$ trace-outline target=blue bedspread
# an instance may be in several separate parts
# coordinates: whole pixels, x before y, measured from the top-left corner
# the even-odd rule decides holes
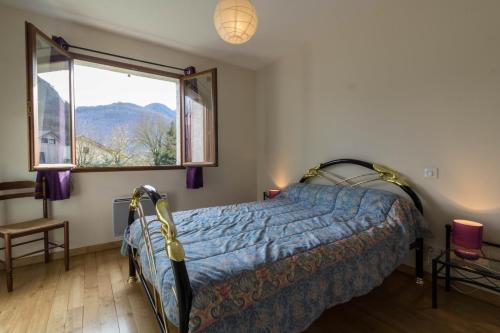
[[[273,200],[176,212],[172,215],[177,226],[178,238],[185,248],[186,264],[194,294],[190,323],[190,332],[299,332],[305,330],[325,309],[347,301],[353,297],[365,294],[378,285],[402,262],[409,252],[409,244],[426,231],[420,214],[410,201],[392,193],[373,189],[304,184],[292,184]],[[159,234],[157,221],[150,224],[157,263],[157,279],[153,282],[163,298],[166,314],[173,324],[178,322],[177,307],[173,290],[174,283],[170,263],[165,253],[163,238]],[[125,241],[140,250],[142,267],[148,267],[146,251],[141,236],[141,225],[136,221],[126,233]],[[144,268],[146,277],[151,281],[153,276]]]

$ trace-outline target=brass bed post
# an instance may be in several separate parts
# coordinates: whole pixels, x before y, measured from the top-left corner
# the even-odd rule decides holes
[[[128,222],[129,226],[135,221],[135,212],[137,211],[142,231],[141,235],[145,244],[149,268],[155,281],[156,279],[156,262],[153,249],[148,225],[151,223],[146,221],[140,202],[141,197],[145,194],[151,199],[156,211],[157,219],[160,223],[160,231],[165,241],[165,251],[167,256],[170,260],[175,283],[175,296],[178,307],[179,315],[179,322],[178,333],[187,333],[189,329],[189,320],[192,303],[192,290],[184,259],[184,250],[181,244],[177,239],[176,228],[170,210],[168,201],[160,196],[154,187],[148,185],[144,185],[134,190],[129,209],[129,218]],[[156,318],[160,326],[162,332],[168,332],[168,328],[169,324],[164,311],[165,307],[161,304],[157,304],[158,300],[161,303],[161,297],[157,297],[157,292],[153,282],[150,288],[142,273],[143,268],[140,267],[140,260],[137,260],[135,250],[129,244],[128,248],[129,264],[129,281],[134,281],[137,275],[138,275],[146,293],[151,306],[155,309]],[[141,268],[137,271],[137,267]]]

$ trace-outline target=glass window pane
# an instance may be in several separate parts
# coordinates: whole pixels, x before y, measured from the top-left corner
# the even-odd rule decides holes
[[[75,60],[74,71],[76,156],[77,166],[81,168],[114,167],[154,167],[178,165],[178,148],[180,144],[178,130],[179,79],[171,77],[103,64],[80,60]]]
[[[34,91],[36,97],[35,130],[35,152],[39,165],[46,164],[69,164],[72,162],[71,143],[71,115],[70,92],[70,60],[37,33],[36,38],[36,91]]]
[[[216,160],[216,136],[215,129],[216,115],[215,90],[215,71],[209,71],[184,80],[184,162],[188,164],[215,164]]]

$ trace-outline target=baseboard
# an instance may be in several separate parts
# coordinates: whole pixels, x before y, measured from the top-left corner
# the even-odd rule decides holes
[[[99,252],[111,249],[115,249],[121,247],[121,241],[115,241],[106,243],[70,249],[70,256],[76,256],[91,253]],[[41,255],[37,255],[23,258],[13,261],[13,267],[15,268],[44,262],[44,254],[39,254]],[[61,251],[50,253],[50,260],[55,260],[64,258],[64,253],[65,252]],[[0,263],[0,270],[4,270],[4,268]]]
[[[494,293],[483,289],[478,289],[477,291],[468,295],[469,296],[491,304],[500,307],[500,295]],[[398,266],[397,270],[403,273],[415,276],[415,268],[405,264]],[[432,283],[432,276],[429,272],[424,272],[424,280],[428,283]],[[457,284],[461,287],[467,288],[471,288],[471,286],[461,282],[454,281],[452,282]],[[441,279],[438,280],[439,285],[444,286],[444,281]]]

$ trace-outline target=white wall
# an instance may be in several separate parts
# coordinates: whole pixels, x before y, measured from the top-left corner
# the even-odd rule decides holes
[[[28,20],[49,35],[62,35],[68,42],[87,47],[181,67],[192,65],[199,70],[218,67],[219,168],[204,168],[204,189],[191,190],[185,189],[185,170],[144,171],[93,173],[79,173],[73,175],[74,191],[70,200],[52,203],[53,216],[68,219],[70,223],[70,239],[72,248],[114,241],[111,217],[111,202],[113,197],[130,194],[134,187],[143,184],[151,184],[161,191],[168,191],[174,210],[178,210],[255,200],[256,191],[255,94],[255,72],[155,45],[97,30],[76,24],[6,7],[0,6],[0,181],[34,179],[35,173],[28,173],[28,152],[26,100],[25,30],[23,21]],[[41,210],[41,203],[25,198],[7,203],[0,203],[0,225],[9,221],[35,217]]]
[[[182,209],[252,200],[269,186],[283,186],[300,178],[305,169],[320,162],[339,157],[351,157],[382,163],[403,173],[414,185],[424,202],[424,209],[437,237],[432,244],[442,246],[442,226],[456,216],[482,221],[486,226],[485,238],[500,242],[500,159],[498,147],[500,143],[500,19],[500,2],[493,0],[470,1],[466,0],[393,0],[359,1],[339,0],[337,8],[314,37],[298,46],[297,51],[258,71],[256,79],[253,72],[151,44],[67,22],[0,6],[0,163],[0,181],[35,177],[28,169],[26,109],[24,20],[28,20],[49,34],[60,34],[72,43],[182,67],[194,64],[199,70],[217,66],[219,71],[219,128],[220,168],[205,168],[205,188],[198,190],[185,190],[185,171],[158,171],[74,174],[75,192],[70,200],[52,203],[54,216],[70,219],[72,248],[113,240],[111,220],[111,198],[127,194],[137,185],[147,183],[169,192],[175,209]],[[34,216],[33,202],[22,199],[20,204],[0,204],[0,224],[13,217],[22,218]],[[423,179],[423,168],[429,166],[440,168],[439,180]]]
[[[375,1],[339,1],[337,9],[314,38],[307,42],[295,52],[258,71],[257,79],[258,139],[258,192],[275,185],[282,186],[299,179],[305,169],[335,158],[350,157],[381,163],[401,172],[408,178],[424,201],[425,213],[436,235],[433,244],[443,247],[444,224],[456,217],[475,219],[485,224],[485,239],[500,242],[500,1],[434,0],[379,0]],[[438,180],[422,178],[424,167],[439,167]]]

